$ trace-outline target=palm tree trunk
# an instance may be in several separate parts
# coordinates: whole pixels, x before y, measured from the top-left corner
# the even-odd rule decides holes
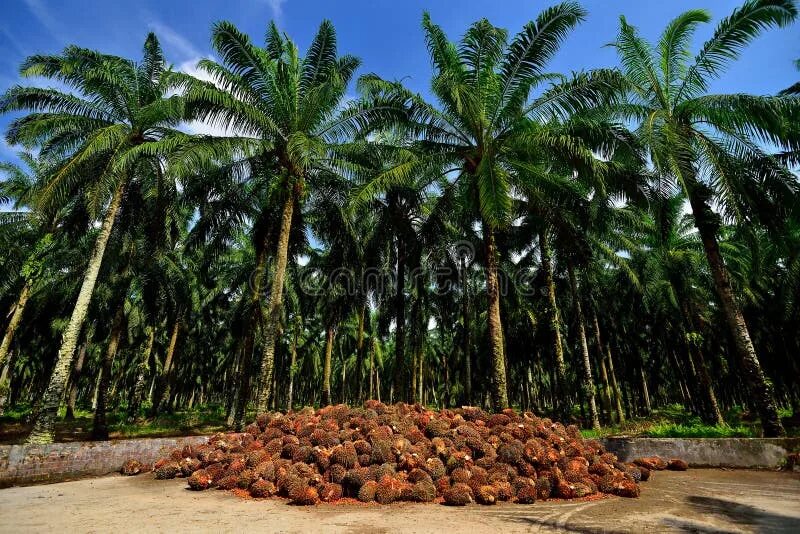
[[[370,400],[375,398],[375,385],[376,383],[374,359],[375,355],[375,342],[374,338],[370,344],[369,355],[369,384],[368,397]]]
[[[363,375],[364,345],[365,319],[367,304],[366,298],[364,298],[359,312],[358,321],[358,327],[356,352],[357,362],[356,379],[358,383],[357,390],[357,403],[363,402]]]
[[[488,309],[487,319],[491,360],[492,381],[491,386],[491,401],[493,410],[497,412],[509,407],[507,387],[506,373],[502,326],[500,314],[500,291],[498,277],[498,268],[497,249],[493,230],[484,220],[483,225],[483,235],[485,243],[486,261],[486,274]]]
[[[587,341],[586,334],[585,318],[582,309],[579,293],[579,289],[572,262],[568,260],[568,273],[570,281],[571,290],[573,294],[573,301],[578,329],[578,337],[581,345],[582,359],[582,386],[583,394],[588,406],[588,414],[591,421],[592,428],[596,430],[600,429],[600,425],[596,402],[595,393]]]
[[[332,404],[331,385],[331,377],[332,353],[335,335],[335,328],[333,325],[329,325],[326,330],[326,335],[325,354],[323,374],[323,382],[322,401],[323,405],[328,405]]]
[[[167,352],[161,374],[158,378],[152,399],[151,414],[153,417],[159,413],[163,399],[168,398],[172,384],[173,378],[173,374],[174,358],[176,351],[177,342],[181,326],[180,320],[176,319],[171,334]]]
[[[65,420],[71,421],[75,419],[74,412],[76,402],[78,393],[78,384],[85,360],[87,349],[86,340],[81,346],[78,352],[78,356],[75,363],[70,381],[66,407]]]
[[[613,422],[611,389],[606,360],[600,333],[599,322],[596,311],[592,308],[593,320],[593,327],[594,331],[597,356],[599,364],[599,371],[601,383],[601,397],[603,404],[603,409],[608,422]]]
[[[142,402],[145,396],[145,386],[148,373],[150,369],[149,361],[151,356],[155,338],[155,329],[151,326],[146,327],[147,337],[147,341],[138,366],[138,373],[128,408],[127,420],[129,424],[135,421],[139,414]]]
[[[269,409],[271,397],[271,389],[276,343],[280,325],[280,318],[282,307],[283,289],[288,258],[288,250],[296,192],[294,188],[287,197],[283,210],[271,290],[264,323],[264,333],[263,350],[259,380],[259,388],[257,406],[257,413],[266,413]]]
[[[553,355],[556,365],[556,372],[557,384],[561,394],[557,398],[556,411],[563,420],[567,420],[572,409],[570,405],[566,375],[566,367],[560,330],[560,319],[555,287],[551,255],[547,237],[546,230],[542,229],[539,235],[541,263],[548,295],[548,304],[545,310],[546,318],[551,335]]]
[[[9,353],[13,337],[20,323],[25,308],[30,296],[32,283],[27,278],[19,295],[16,303],[10,313],[11,317],[8,324],[0,346],[0,369],[4,366]]]
[[[6,404],[12,395],[11,386],[11,381],[9,377],[14,361],[15,352],[10,352],[10,356],[2,367],[0,367],[0,417],[4,414]]]
[[[341,378],[340,399],[340,403],[345,404],[347,403],[347,395],[346,368],[346,364],[344,354],[342,347],[340,342],[339,351],[340,351],[341,371]]]
[[[472,358],[471,343],[470,309],[468,275],[468,268],[466,262],[466,258],[461,257],[462,287],[462,347],[464,367],[464,405],[471,405],[473,401],[472,396],[472,383],[471,362]],[[446,398],[449,401],[449,389]]]
[[[242,349],[239,355],[238,367],[234,379],[234,396],[231,410],[228,420],[228,424],[238,431],[243,431],[247,404],[250,398],[251,369],[256,332],[259,325],[261,293],[266,275],[267,264],[268,242],[267,238],[268,232],[266,232],[261,248],[258,253],[250,301],[250,318]]]
[[[109,386],[112,370],[113,362],[119,346],[123,327],[124,313],[124,305],[121,303],[116,312],[112,324],[109,343],[101,364],[98,380],[92,435],[92,440],[108,440],[108,428],[106,416]]]
[[[287,395],[287,407],[286,405],[287,412],[291,411],[293,408],[294,380],[296,372],[297,358],[297,347],[302,319],[301,319],[299,315],[295,318],[294,330],[290,352],[290,360],[289,379]]]
[[[244,352],[250,338],[252,334],[246,333],[243,341],[236,346],[236,354],[234,358],[232,373],[232,387],[229,393],[230,397],[226,399],[228,415],[226,421],[227,426],[236,430],[237,418],[237,412],[239,405],[239,398],[243,391],[242,381],[243,377],[242,364],[245,357]],[[242,413],[244,412],[244,408],[242,408]]]
[[[717,215],[713,213],[706,198],[708,192],[697,185],[689,189],[689,198],[696,224],[704,249],[723,313],[739,359],[745,374],[743,378],[750,390],[752,400],[760,416],[764,437],[777,437],[785,434],[778,413],[772,385],[764,373],[754,347],[743,315],[734,295],[728,271],[721,254],[717,237],[719,223]]]
[[[625,420],[625,414],[623,408],[621,391],[616,376],[613,362],[611,346],[611,342],[610,339],[607,343],[607,355],[608,369],[610,377],[615,406],[617,414],[617,419],[619,423],[623,423]]]
[[[649,415],[652,413],[652,409],[647,379],[643,364],[640,368],[640,373],[642,393],[643,400],[644,406],[644,415]]]
[[[403,393],[406,389],[404,386],[403,378],[405,373],[405,260],[405,248],[403,238],[398,236],[397,249],[396,286],[395,303],[395,317],[396,321],[395,330],[395,352],[393,382],[391,401],[393,402],[400,401],[403,397]]]
[[[103,258],[125,190],[123,179],[116,188],[103,220],[70,320],[63,334],[61,346],[46,390],[43,396],[33,429],[27,439],[27,443],[52,443],[54,438],[54,422],[59,408],[64,398],[64,394],[80,332],[86,317]]]

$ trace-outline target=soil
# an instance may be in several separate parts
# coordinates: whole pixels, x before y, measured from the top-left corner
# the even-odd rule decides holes
[[[437,504],[399,503],[387,506],[356,504],[321,505],[310,507],[291,506],[280,500],[241,499],[231,492],[213,490],[198,492],[187,491],[184,479],[157,481],[150,475],[131,477],[116,476],[48,485],[0,490],[0,532],[30,532],[53,531],[82,532],[170,532],[197,531],[226,532],[330,532],[367,533],[402,532],[634,532],[800,532],[800,474],[761,471],[694,469],[686,472],[655,472],[649,482],[643,483],[641,496],[638,500],[614,497],[584,501],[544,501],[532,505],[504,504],[489,507],[473,505],[462,508],[452,508]]]

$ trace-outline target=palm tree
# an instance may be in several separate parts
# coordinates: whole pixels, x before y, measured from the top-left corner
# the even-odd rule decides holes
[[[568,80],[545,72],[545,68],[566,36],[585,16],[585,11],[575,3],[567,2],[546,9],[509,43],[506,32],[483,19],[472,25],[458,44],[451,43],[440,27],[432,23],[427,13],[423,17],[423,28],[434,69],[432,91],[440,105],[440,109],[405,91],[410,107],[409,130],[423,156],[400,163],[378,177],[371,190],[361,191],[365,195],[389,184],[407,182],[424,169],[434,169],[442,176],[451,177],[449,188],[457,188],[482,228],[485,263],[489,349],[491,356],[492,406],[498,410],[509,406],[498,278],[499,261],[496,234],[510,223],[513,189],[519,189],[532,175],[540,177],[544,168],[536,168],[536,162],[555,157],[571,161],[573,166],[594,169],[598,166],[590,150],[567,131],[550,125],[552,121],[583,108],[596,106],[609,95],[615,76],[605,71],[582,74]],[[373,77],[363,83],[377,92],[404,93],[399,84],[391,84]],[[534,89],[548,83],[549,87],[536,97],[530,98]]]
[[[42,157],[64,159],[40,193],[37,202],[44,208],[64,202],[71,191],[81,187],[89,194],[89,203],[93,214],[102,215],[102,221],[73,312],[64,331],[60,350],[32,432],[28,439],[32,443],[52,442],[53,422],[63,398],[78,338],[86,316],[108,242],[128,184],[145,174],[162,173],[162,143],[185,135],[175,129],[184,114],[180,95],[172,95],[172,78],[157,39],[151,32],[145,41],[143,60],[138,64],[123,58],[73,46],[67,47],[61,55],[37,55],[29,57],[20,69],[23,76],[42,76],[64,84],[76,92],[16,86],[5,93],[0,101],[0,112],[27,110],[32,112],[11,122],[7,135],[8,143],[40,147]]]
[[[53,234],[59,221],[58,214],[48,217],[30,208],[34,206],[36,191],[47,178],[52,166],[28,153],[20,153],[19,157],[24,161],[29,170],[12,163],[0,163],[0,171],[6,175],[6,179],[0,182],[0,200],[12,203],[12,211],[0,213],[0,220],[3,230],[17,245],[13,250],[30,250],[21,246],[24,241],[17,241],[29,234],[37,242],[33,247],[33,253],[26,258],[19,258],[20,262],[17,269],[13,269],[8,257],[4,266],[8,268],[7,273],[19,272],[23,273],[22,286],[9,314],[9,318],[0,346],[0,368],[4,367],[10,350],[14,335],[20,323],[35,282],[36,271],[41,269],[43,257],[53,245]],[[17,286],[17,280],[7,282],[12,288]]]
[[[796,183],[791,174],[779,161],[764,152],[760,143],[765,142],[789,149],[797,143],[796,134],[786,128],[786,117],[796,117],[800,107],[796,98],[785,96],[717,95],[707,94],[708,86],[753,38],[769,27],[789,25],[796,17],[797,9],[792,0],[748,0],[720,23],[711,39],[705,43],[693,60],[690,51],[691,39],[698,24],[708,22],[711,16],[703,10],[691,10],[679,16],[668,25],[656,46],[646,43],[622,16],[616,46],[628,86],[626,103],[618,108],[621,117],[633,122],[655,168],[664,179],[674,180],[686,192],[703,246],[726,323],[761,420],[765,436],[777,436],[783,433],[771,385],[763,371],[742,312],[736,298],[719,246],[720,217],[712,205],[724,216],[751,221],[762,220],[768,215],[781,213],[780,205],[787,205],[786,198],[797,193]],[[777,211],[763,210],[763,206],[774,206]]]
[[[203,60],[197,66],[213,78],[213,82],[203,82],[189,77],[185,78],[185,92],[192,117],[231,128],[236,136],[201,143],[198,153],[207,158],[210,145],[216,155],[218,146],[223,146],[233,158],[240,157],[252,167],[259,166],[270,171],[252,178],[274,180],[281,213],[269,296],[265,312],[263,351],[259,375],[258,412],[269,408],[276,342],[282,310],[283,290],[289,253],[290,233],[299,208],[309,192],[313,192],[315,179],[322,173],[335,173],[341,163],[335,152],[335,145],[371,121],[380,119],[387,114],[387,108],[374,107],[358,101],[345,105],[344,100],[348,84],[361,61],[351,55],[337,56],[335,29],[329,21],[323,21],[305,58],[300,58],[295,44],[272,23],[268,29],[265,47],[257,47],[230,22],[219,22],[213,28],[212,43],[222,62]]]

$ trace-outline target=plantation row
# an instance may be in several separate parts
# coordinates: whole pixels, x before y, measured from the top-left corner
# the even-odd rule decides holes
[[[429,95],[419,95],[374,73],[356,76],[360,60],[337,52],[335,28],[325,20],[305,53],[272,23],[261,46],[227,22],[215,23],[211,37],[215,58],[199,61],[200,79],[171,68],[155,34],[148,35],[138,62],[71,45],[58,54],[30,56],[20,67],[22,76],[48,79],[51,87],[13,86],[0,97],[0,112],[12,114],[5,140],[22,149],[21,164],[4,163],[0,199],[10,210],[0,214],[0,307],[5,311],[0,352],[0,409],[30,410],[32,443],[52,441],[61,409],[94,411],[93,437],[108,438],[107,415],[124,413],[129,422],[209,404],[224,405],[230,427],[242,430],[246,414],[372,399],[444,407],[475,405],[498,411],[513,406],[594,429],[679,402],[708,425],[722,425],[726,410],[745,410],[771,437],[785,433],[778,411],[800,406],[800,184],[795,173],[800,145],[800,84],[767,95],[709,94],[709,86],[762,32],[793,26],[798,9],[792,0],[749,0],[718,23],[711,39],[694,51],[693,32],[711,19],[707,12],[693,9],[668,22],[657,43],[646,42],[622,16],[614,43],[620,66],[561,74],[547,68],[562,43],[588,15],[573,1],[548,7],[513,36],[483,18],[454,42],[425,13],[422,23],[432,69]],[[203,122],[225,135],[187,134],[190,121]]]

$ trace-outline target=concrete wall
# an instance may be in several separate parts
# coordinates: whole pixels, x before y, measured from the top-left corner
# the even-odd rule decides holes
[[[27,485],[39,483],[50,483],[117,472],[125,461],[132,458],[148,464],[166,455],[173,449],[187,444],[194,445],[206,442],[207,436],[120,440],[114,441],[59,443],[44,445],[0,445],[0,488],[16,485]],[[800,451],[800,438],[755,439],[739,438],[718,439],[624,438],[606,438],[601,441],[608,450],[616,454],[622,461],[630,461],[639,457],[657,455],[667,459],[678,458],[686,460],[691,466],[755,468],[773,468],[782,463],[789,452]]]
[[[50,483],[90,476],[100,476],[119,471],[123,463],[129,459],[136,459],[142,462],[151,463],[167,454],[173,449],[187,444],[194,445],[207,441],[207,436],[191,436],[193,437],[118,440],[112,441],[57,443],[45,445],[0,445],[0,488],[18,485],[27,485],[37,483]]]
[[[800,451],[800,438],[674,438],[607,438],[600,440],[609,451],[614,453],[623,461],[631,461],[635,458],[658,455],[665,459],[678,458],[685,460],[692,466],[703,467],[773,468],[785,461],[787,453]]]

